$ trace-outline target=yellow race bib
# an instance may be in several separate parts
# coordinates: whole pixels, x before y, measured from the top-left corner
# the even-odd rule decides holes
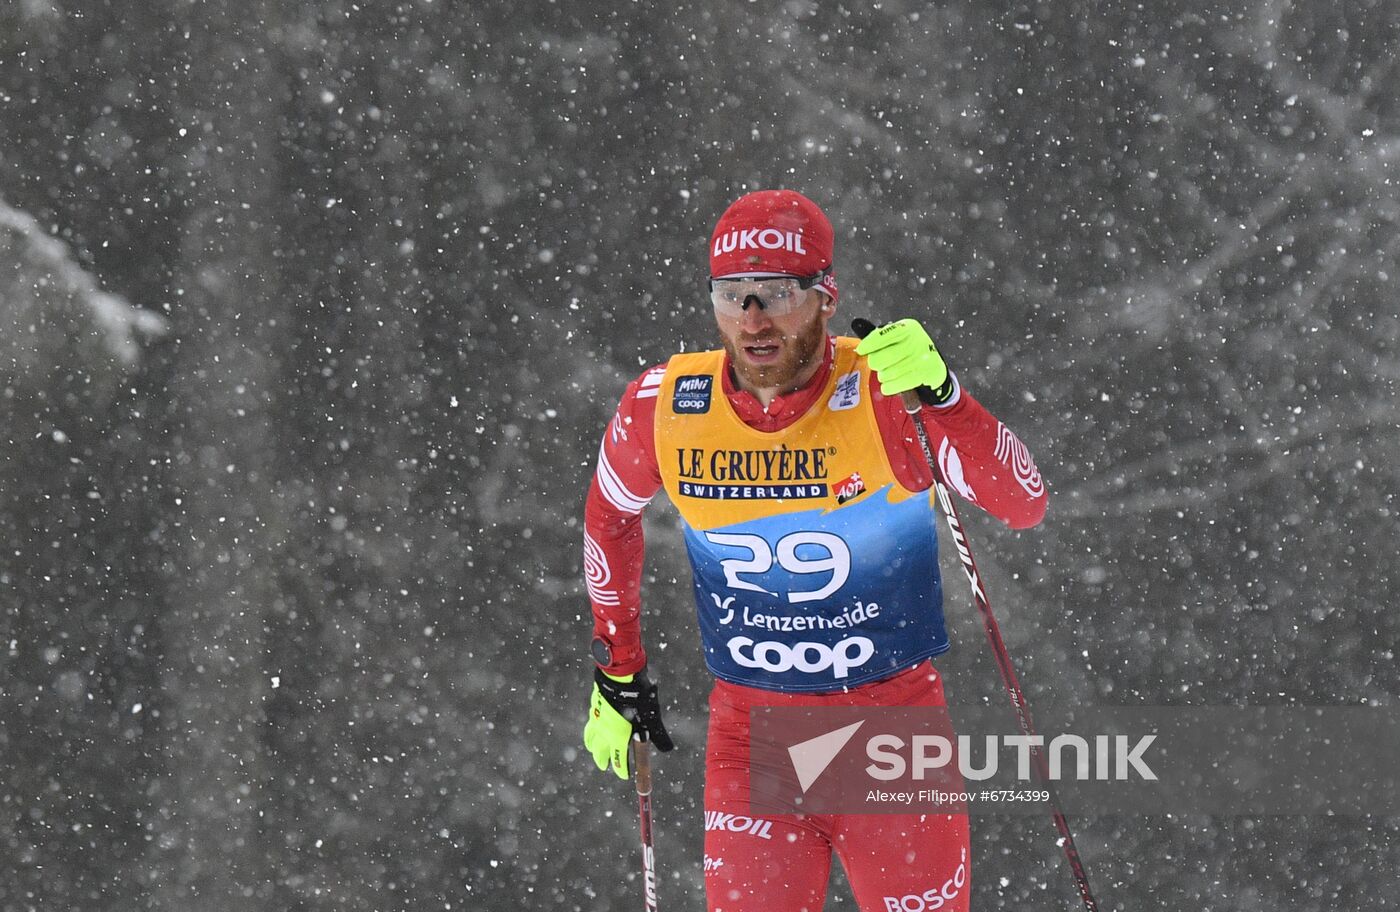
[[[656,450],[665,489],[683,517],[706,662],[716,676],[733,682],[782,691],[834,691],[887,676],[949,648],[943,620],[935,525],[930,494],[903,489],[890,464],[871,403],[871,376],[852,339],[838,338],[833,369],[821,396],[805,415],[780,432],[761,432],[743,423],[722,391],[723,351],[675,355],[669,362],[658,394],[655,431]]]

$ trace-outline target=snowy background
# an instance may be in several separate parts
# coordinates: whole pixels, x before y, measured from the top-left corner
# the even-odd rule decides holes
[[[722,207],[746,189],[789,185],[817,199],[836,223],[843,316],[921,317],[969,388],[1025,438],[1051,485],[1051,513],[1040,528],[1013,534],[969,510],[964,516],[1031,703],[1390,704],[1400,691],[1396,570],[1400,203],[1400,7],[1375,0],[1219,3],[611,2],[19,2],[0,6],[0,908],[130,910],[634,909],[641,901],[631,787],[597,772],[578,746],[590,666],[579,518],[598,438],[626,381],[675,350],[711,347],[704,240]],[[1398,903],[1400,820],[1156,817],[1075,821],[1092,880],[1107,910],[1380,909]],[[660,760],[656,804],[661,897],[669,910],[701,910],[701,750],[706,686],[673,511],[651,510],[647,633],[680,750]],[[1074,909],[1077,900],[1048,819],[980,817],[974,821],[974,909]],[[946,565],[954,649],[941,663],[954,699],[1005,701],[956,566]],[[837,874],[830,907],[854,908]]]

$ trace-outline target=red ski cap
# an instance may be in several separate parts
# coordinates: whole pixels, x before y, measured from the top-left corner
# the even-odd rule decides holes
[[[730,205],[719,219],[710,242],[710,274],[712,278],[743,276],[759,277],[790,276],[810,278],[826,272],[817,286],[834,300],[837,296],[836,280],[832,271],[834,233],[830,222],[817,205],[801,194],[790,190],[765,190],[747,194]]]

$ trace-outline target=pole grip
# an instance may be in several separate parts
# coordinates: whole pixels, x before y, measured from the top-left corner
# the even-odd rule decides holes
[[[640,740],[633,740],[632,747],[634,772],[636,792],[640,796],[649,796],[652,791],[652,780],[650,756],[650,745],[648,741]]]

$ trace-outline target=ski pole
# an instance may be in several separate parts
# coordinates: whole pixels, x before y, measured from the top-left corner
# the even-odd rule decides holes
[[[1005,688],[1011,701],[1022,734],[1033,739],[1035,735],[1029,708],[995,618],[956,508],[938,466],[922,418],[922,404],[915,392],[901,393],[903,405],[910,416],[933,479],[934,486],[966,575]],[[1080,897],[1087,912],[1098,912],[1099,906],[1090,888],[1086,869],[1080,856],[1066,817],[1060,806],[1050,778],[1043,749],[1032,741],[1031,754],[1037,773],[1049,796],[1048,802],[1064,854],[1071,869]],[[863,319],[852,320],[852,329],[861,339],[875,329],[874,323]]]
[[[657,912],[657,900],[651,806],[652,787],[649,742],[642,740],[634,740],[632,745],[635,774],[635,785],[639,801],[639,809],[646,912]]]

